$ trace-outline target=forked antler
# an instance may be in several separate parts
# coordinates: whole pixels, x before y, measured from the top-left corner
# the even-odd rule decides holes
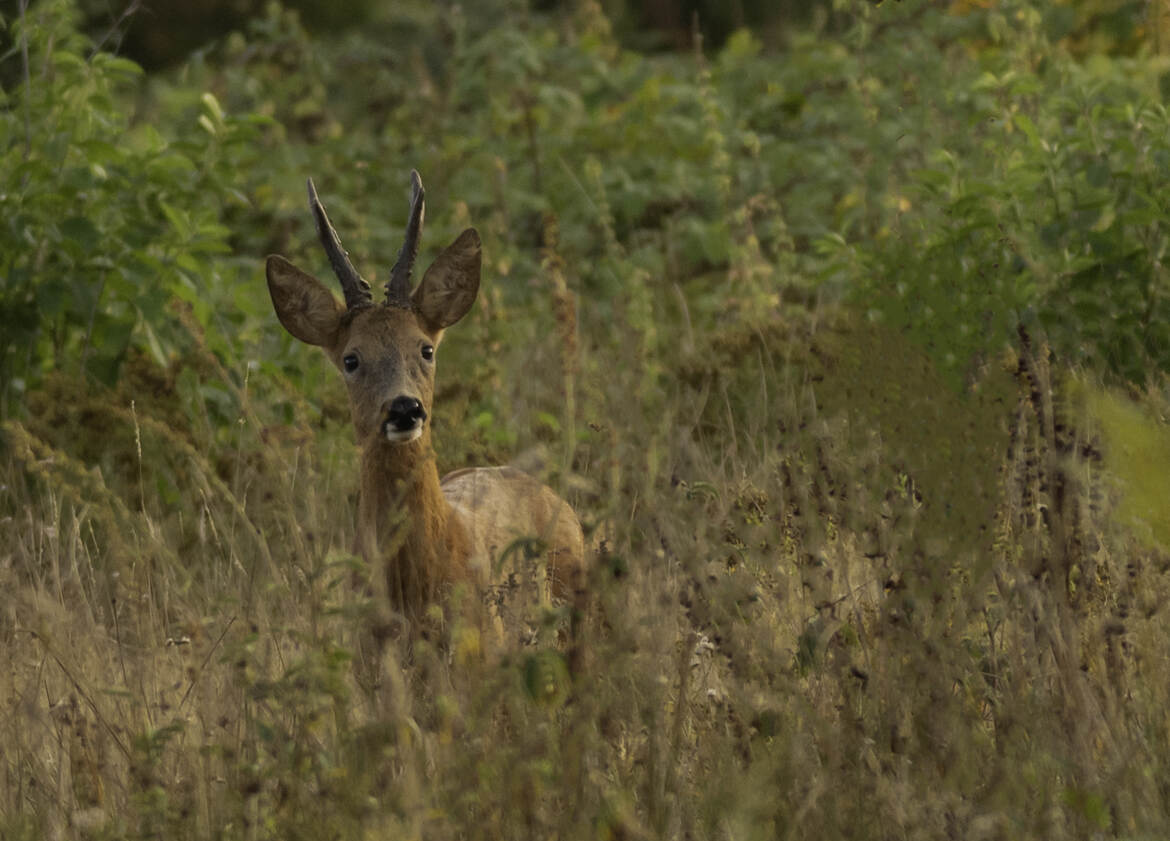
[[[412,268],[419,249],[420,234],[425,210],[425,194],[419,173],[415,170],[411,170],[411,195],[409,219],[405,234],[405,239],[385,288],[386,294],[386,304],[409,308],[410,302]]]
[[[372,304],[373,300],[370,286],[358,273],[349,260],[346,252],[342,247],[336,232],[332,226],[320,201],[311,178],[308,178],[308,189],[310,208],[315,220],[318,234],[331,265],[340,282],[344,296],[347,310]]]

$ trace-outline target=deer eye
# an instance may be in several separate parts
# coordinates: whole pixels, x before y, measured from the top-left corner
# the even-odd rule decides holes
[[[358,357],[354,354],[347,354],[343,359],[343,365],[347,373],[348,372],[354,372],[359,366],[359,362]]]
[[[421,354],[424,359],[429,361],[433,359],[435,350],[433,346],[429,345],[424,345],[421,350]]]

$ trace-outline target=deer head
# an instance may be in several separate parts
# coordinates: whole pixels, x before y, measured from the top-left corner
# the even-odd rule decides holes
[[[358,444],[364,448],[384,442],[393,445],[407,444],[423,437],[432,405],[435,355],[445,329],[467,314],[477,295],[481,269],[481,242],[475,229],[468,228],[436,258],[412,293],[410,276],[418,249],[424,213],[424,193],[418,173],[412,170],[410,212],[404,242],[385,288],[385,301],[375,304],[369,285],[353,268],[318,198],[311,178],[308,182],[309,203],[321,241],[344,294],[344,305],[318,280],[279,255],[268,256],[265,270],[269,290],[279,321],[295,338],[322,348],[346,380]]]

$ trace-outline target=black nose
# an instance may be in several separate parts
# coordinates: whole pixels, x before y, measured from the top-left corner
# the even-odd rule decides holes
[[[420,425],[426,418],[426,413],[420,401],[414,397],[399,396],[392,401],[387,411],[386,422],[394,429],[398,431],[409,431]]]

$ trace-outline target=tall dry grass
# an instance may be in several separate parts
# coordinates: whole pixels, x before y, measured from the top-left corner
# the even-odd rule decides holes
[[[4,753],[0,814],[3,837],[314,838],[328,837],[647,838],[1155,837],[1166,825],[1165,557],[1140,545],[1111,518],[1112,490],[1086,418],[1073,418],[1043,347],[1030,342],[974,396],[950,396],[914,351],[846,317],[821,312],[815,321],[791,314],[702,334],[646,392],[646,369],[622,360],[629,345],[563,329],[539,343],[504,350],[501,369],[542,373],[508,380],[502,398],[517,429],[534,429],[576,377],[582,435],[566,467],[545,461],[603,547],[592,575],[583,670],[571,676],[556,638],[565,611],[531,616],[536,640],[489,664],[468,649],[456,622],[435,639],[392,648],[373,689],[355,666],[366,602],[350,554],[354,457],[343,422],[268,424],[270,408],[241,393],[239,423],[228,433],[182,421],[174,375],[142,368],[116,394],[90,394],[70,406],[47,395],[44,409],[5,427],[3,539]],[[450,416],[438,447],[456,464],[462,433]],[[84,462],[72,453],[98,429],[103,436]],[[571,348],[575,365],[532,367]]]

